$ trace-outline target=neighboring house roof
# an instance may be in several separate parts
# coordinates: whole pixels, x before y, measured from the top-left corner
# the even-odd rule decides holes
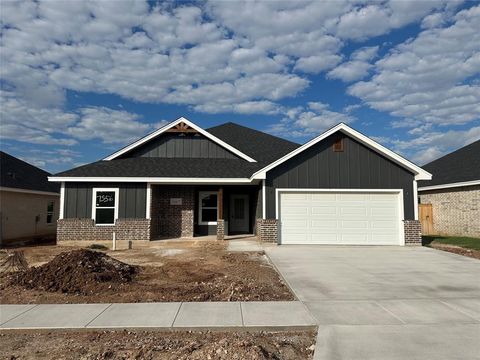
[[[474,185],[480,184],[480,139],[470,144],[429,163],[422,167],[433,174],[433,179],[429,181],[423,181],[419,183],[419,190],[431,190],[443,188],[463,186]]]
[[[201,179],[205,181],[216,181],[220,179],[240,179],[244,181],[264,179],[267,171],[295,156],[320,141],[338,131],[345,133],[372,149],[415,174],[416,179],[431,179],[431,174],[386,148],[342,123],[336,126],[303,145],[292,142],[252,129],[232,123],[228,123],[203,130],[186,119],[181,118],[161,129],[163,133],[177,124],[185,123],[203,135],[228,148],[235,149],[235,153],[241,155],[239,159],[167,158],[151,157],[117,158],[123,154],[157,136],[161,133],[157,131],[147,136],[100,161],[63,172],[51,177],[51,181],[140,181],[171,182],[193,178]],[[247,159],[256,159],[253,162]]]
[[[4,190],[22,190],[59,193],[59,185],[48,181],[49,173],[4,152],[0,150],[0,187]]]

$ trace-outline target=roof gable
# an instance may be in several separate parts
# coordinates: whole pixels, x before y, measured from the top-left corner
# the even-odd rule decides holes
[[[252,179],[262,179],[266,178],[266,173],[270,170],[290,159],[333,134],[340,131],[350,136],[364,145],[377,152],[415,174],[415,180],[427,180],[431,179],[431,174],[409,161],[371,139],[355,130],[343,123],[341,123],[330,129],[294,150],[261,169],[252,175]]]
[[[167,132],[195,132],[200,134],[241,158],[249,162],[256,162],[256,160],[245,154],[231,145],[220,139],[191,122],[185,118],[182,117],[155,131],[138,140],[103,159],[104,160],[109,161],[117,158],[124,154],[125,154],[140,146],[145,144],[158,136]]]

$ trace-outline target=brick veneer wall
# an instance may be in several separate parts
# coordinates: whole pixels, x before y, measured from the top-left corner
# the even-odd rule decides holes
[[[194,219],[195,197],[194,188],[190,186],[174,186],[152,185],[151,214],[151,239],[166,237],[193,237],[194,233]],[[170,205],[170,198],[182,198],[182,205]]]
[[[95,226],[93,219],[87,218],[70,218],[68,219],[59,219],[57,222],[57,241],[91,241],[112,240],[113,236],[113,231],[115,231],[117,240],[150,240],[150,219],[117,219],[115,225],[109,226]]]
[[[421,225],[420,221],[416,220],[404,220],[404,229],[405,241],[405,245],[420,245],[422,244],[421,233]]]
[[[278,241],[278,220],[274,219],[257,219],[256,223],[257,225],[257,236],[260,241],[264,242],[277,243]]]
[[[421,204],[432,204],[433,220],[433,227],[436,234],[443,235],[458,235],[476,237],[480,237],[480,186],[474,186],[428,191],[419,193]]]

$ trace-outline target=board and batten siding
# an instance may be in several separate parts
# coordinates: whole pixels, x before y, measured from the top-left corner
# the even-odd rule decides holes
[[[65,183],[65,190],[64,213],[64,218],[91,218],[92,212],[92,188],[119,188],[119,219],[132,218],[146,218],[146,183],[124,183],[120,184],[116,183]]]
[[[235,159],[239,157],[216,143],[202,135],[189,133],[185,134],[171,133],[161,134],[161,135],[145,144],[140,146],[125,154],[120,158],[143,157],[180,158],[210,158]]]
[[[337,133],[312,146],[299,154],[267,172],[266,187],[266,212],[267,218],[275,218],[275,189],[280,188],[344,189],[403,189],[404,201],[404,217],[409,220],[414,219],[413,185],[414,175],[407,170],[383,156],[344,134]],[[344,139],[344,152],[333,152],[333,144],[340,136]]]

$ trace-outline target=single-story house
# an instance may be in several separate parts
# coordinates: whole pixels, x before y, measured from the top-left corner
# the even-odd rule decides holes
[[[256,233],[260,240],[288,244],[322,244],[399,245],[420,243],[420,228],[417,211],[417,181],[432,178],[428,172],[348,126],[342,123],[301,145],[252,129],[231,123],[203,129],[183,117],[119,150],[102,160],[54,175],[49,180],[61,183],[61,209],[57,235],[58,240],[110,240],[115,230],[116,239],[149,240],[170,237],[188,237],[215,234],[222,240],[226,235]]]
[[[40,238],[50,238],[54,239],[59,212],[60,194],[60,188],[59,184],[48,182],[49,173],[0,150],[0,246],[33,241]]]
[[[422,167],[434,175],[432,180],[419,182],[419,196],[421,205],[431,206],[428,214],[433,221],[431,233],[441,235],[458,235],[474,237],[480,237],[480,139],[466,146],[429,163]]]

